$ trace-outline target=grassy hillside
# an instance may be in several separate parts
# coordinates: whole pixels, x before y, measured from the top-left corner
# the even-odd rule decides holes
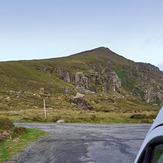
[[[4,62],[0,62],[0,116],[6,116],[13,120],[25,121],[51,121],[55,122],[59,119],[63,119],[67,122],[95,122],[99,123],[128,122],[139,122],[144,121],[149,122],[154,118],[163,102],[163,72],[153,65],[141,63],[136,63],[121,56],[113,52],[107,48],[102,47],[92,50],[83,52],[67,57],[52,59],[26,61]],[[48,118],[44,120],[42,108],[43,108],[43,99],[46,95],[46,103]],[[78,93],[83,94],[84,97],[74,100],[73,97]]]

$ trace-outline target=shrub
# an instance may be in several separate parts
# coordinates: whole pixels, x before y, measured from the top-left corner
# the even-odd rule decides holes
[[[22,127],[15,127],[14,125],[9,119],[5,118],[0,118],[0,142],[2,142],[8,139],[9,139],[13,138],[18,137],[23,134],[26,133],[26,128]]]
[[[0,133],[0,143],[4,141],[4,138],[1,131]]]
[[[143,119],[147,117],[145,114],[134,114],[129,117],[132,119]]]
[[[132,119],[140,120],[141,123],[152,123],[154,118],[156,117],[156,114],[152,113],[154,114],[145,115],[147,114],[134,114],[129,117]]]
[[[26,133],[26,128],[22,127],[14,127],[14,129],[12,135],[13,139],[14,137],[18,137],[18,136]]]
[[[37,116],[33,116],[32,119],[32,121],[39,122],[44,122],[46,120],[42,118],[43,117]]]
[[[14,128],[14,125],[9,119],[5,118],[0,118],[0,130],[10,130]]]

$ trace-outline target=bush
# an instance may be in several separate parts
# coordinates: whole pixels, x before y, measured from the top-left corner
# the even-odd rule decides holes
[[[33,116],[32,119],[32,121],[37,122],[44,122],[46,120],[41,117],[37,116]]]
[[[53,116],[51,120],[52,122],[56,122],[61,119],[63,118],[59,115],[57,116]]]
[[[14,129],[12,135],[13,139],[15,137],[17,137],[21,135],[26,133],[26,128],[22,127],[14,127]]]
[[[156,117],[156,114],[152,113],[154,114],[145,115],[147,114],[134,114],[129,117],[132,119],[140,120],[141,123],[152,123],[154,118]]]
[[[26,133],[26,128],[22,127],[15,127],[14,125],[9,119],[5,118],[0,118],[0,142],[2,142],[8,139],[9,139],[13,138],[18,137],[23,134]]]
[[[5,118],[0,118],[0,130],[12,130],[14,127],[14,125],[9,119]]]
[[[129,117],[132,119],[143,119],[147,117],[145,114],[134,114]]]

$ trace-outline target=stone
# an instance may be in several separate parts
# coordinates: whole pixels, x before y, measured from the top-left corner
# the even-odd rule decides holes
[[[3,130],[2,137],[6,138],[10,136],[10,133],[5,130],[4,132]]]
[[[65,123],[65,120],[63,119],[61,119],[56,122],[57,123]]]
[[[10,97],[6,97],[5,99],[6,101],[10,101],[12,99]]]
[[[74,99],[79,98],[83,98],[84,96],[84,94],[82,94],[78,92],[77,92],[76,96],[73,97]]]
[[[14,143],[18,143],[20,140],[18,137],[14,139],[13,140]]]

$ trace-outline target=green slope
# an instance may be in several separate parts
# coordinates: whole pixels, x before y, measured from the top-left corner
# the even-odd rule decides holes
[[[35,118],[36,114],[39,118],[38,110],[43,107],[42,100],[43,99],[42,94],[48,95],[47,102],[47,108],[51,109],[50,113],[51,118],[55,120],[61,118],[60,114],[64,114],[64,118],[70,118],[76,110],[80,112],[77,108],[77,104],[74,104],[71,100],[72,96],[76,96],[77,91],[85,95],[82,102],[91,105],[91,112],[93,111],[108,114],[112,113],[121,114],[127,114],[128,118],[134,114],[152,111],[151,114],[155,114],[163,103],[163,72],[159,71],[158,68],[152,65],[143,63],[136,63],[121,56],[113,52],[107,48],[102,47],[83,52],[66,57],[60,58],[55,58],[43,60],[20,61],[6,62],[0,62],[0,111],[4,112],[7,116],[9,111],[17,110],[21,111],[18,119],[20,118],[20,114],[26,114],[22,111],[30,110],[32,112],[34,108],[38,112],[32,116]],[[147,114],[147,119],[153,117]],[[76,113],[77,117],[81,114]],[[9,113],[16,117],[15,114]],[[22,119],[27,117],[25,115]]]

